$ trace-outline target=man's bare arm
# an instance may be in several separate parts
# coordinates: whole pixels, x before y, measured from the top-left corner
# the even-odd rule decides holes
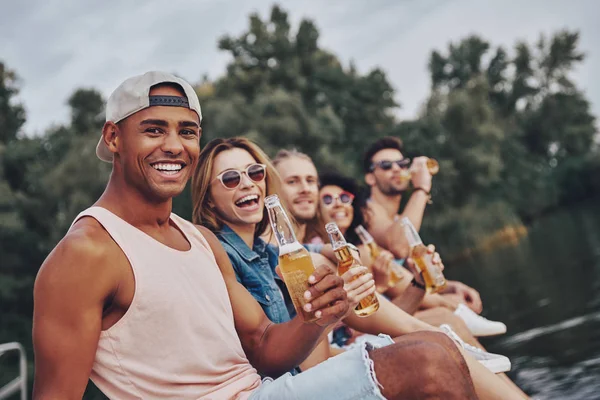
[[[420,230],[424,213],[429,197],[427,193],[431,192],[432,184],[432,177],[427,168],[427,157],[418,157],[413,160],[411,167],[412,175],[412,184],[415,189],[402,213],[402,217],[408,217],[418,231]]]
[[[402,217],[408,217],[418,231],[419,231],[422,223],[423,217],[427,203],[429,200],[429,196],[423,190],[419,190],[413,192],[402,213]]]
[[[101,330],[103,306],[106,299],[116,289],[113,269],[107,259],[110,254],[105,243],[111,240],[98,224],[96,229],[82,219],[58,245],[48,257],[39,271],[34,288],[33,338],[35,357],[35,375],[33,393],[33,399],[81,399],[89,379]]]
[[[392,300],[393,304],[404,311],[408,314],[412,315],[418,310],[422,303],[425,295],[425,290],[416,286],[409,284],[403,292],[398,296]]]
[[[274,324],[269,320],[260,306],[246,289],[236,280],[234,271],[227,254],[213,234],[205,228],[198,227],[210,244],[225,281],[228,291],[233,310],[236,328],[244,349],[249,360],[261,373],[272,376],[278,376],[290,370],[305,360],[317,344],[325,328],[312,323],[306,325],[299,316],[284,324]],[[339,315],[344,315],[348,308],[340,305]],[[333,320],[329,314],[324,312],[322,320]],[[342,283],[339,289],[345,294]]]

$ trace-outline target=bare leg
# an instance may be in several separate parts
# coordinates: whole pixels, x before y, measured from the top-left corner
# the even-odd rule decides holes
[[[471,333],[462,319],[454,314],[452,311],[444,307],[437,307],[417,312],[413,315],[422,321],[434,326],[438,327],[443,324],[449,324],[462,340],[471,345],[484,349],[481,345]]]
[[[469,368],[478,396],[482,399],[495,399],[499,400],[516,399],[526,399],[530,398],[517,387],[506,377],[501,377],[494,374],[481,364],[460,349],[464,356]]]
[[[523,398],[528,398],[528,396],[511,380],[506,374],[502,373],[503,374],[497,374],[495,375],[502,379],[505,383],[511,387],[513,391],[515,391],[521,394]]]
[[[462,319],[446,308],[440,307],[436,307],[428,310],[420,311],[415,314],[415,317],[434,326],[438,326],[444,323],[450,325],[455,332],[467,343],[486,351],[486,350],[469,331]],[[503,380],[515,391],[518,391],[524,398],[528,397],[523,392],[504,374],[496,374]]]

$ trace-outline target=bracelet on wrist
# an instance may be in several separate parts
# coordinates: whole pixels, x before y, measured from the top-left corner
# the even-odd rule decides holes
[[[412,287],[413,286],[422,290],[426,290],[426,289],[425,285],[421,284],[420,282],[416,281],[416,277],[415,279],[414,277],[410,283]]]
[[[431,195],[430,191],[428,191],[425,189],[421,187],[415,187],[413,190],[413,192],[419,191],[423,191],[428,197],[427,204],[432,204]]]

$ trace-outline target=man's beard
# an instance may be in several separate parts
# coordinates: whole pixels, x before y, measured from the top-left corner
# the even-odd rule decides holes
[[[305,225],[312,221],[316,218],[316,214],[309,218],[304,218],[298,215],[293,215],[295,219],[298,224]]]
[[[381,193],[387,196],[395,196],[403,194],[406,190],[408,186],[409,185],[403,184],[402,184],[404,187],[399,188],[390,183],[383,183],[376,179],[376,184],[378,188]]]

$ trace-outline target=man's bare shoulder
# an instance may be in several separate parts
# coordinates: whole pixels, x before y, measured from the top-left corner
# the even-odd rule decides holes
[[[235,277],[229,258],[225,250],[221,244],[219,240],[213,232],[207,228],[201,225],[193,224],[197,228],[207,241],[211,248],[215,257],[217,263],[222,273],[225,277],[232,275]]]
[[[85,217],[75,223],[44,261],[36,279],[36,286],[43,284],[59,284],[66,281],[74,283],[97,282],[103,281],[104,283],[115,276],[116,266],[119,261],[126,260],[120,249],[100,223],[91,217]]]
[[[209,229],[201,225],[195,224],[194,225],[202,234],[209,243],[214,241],[218,242],[218,239],[214,233]]]

